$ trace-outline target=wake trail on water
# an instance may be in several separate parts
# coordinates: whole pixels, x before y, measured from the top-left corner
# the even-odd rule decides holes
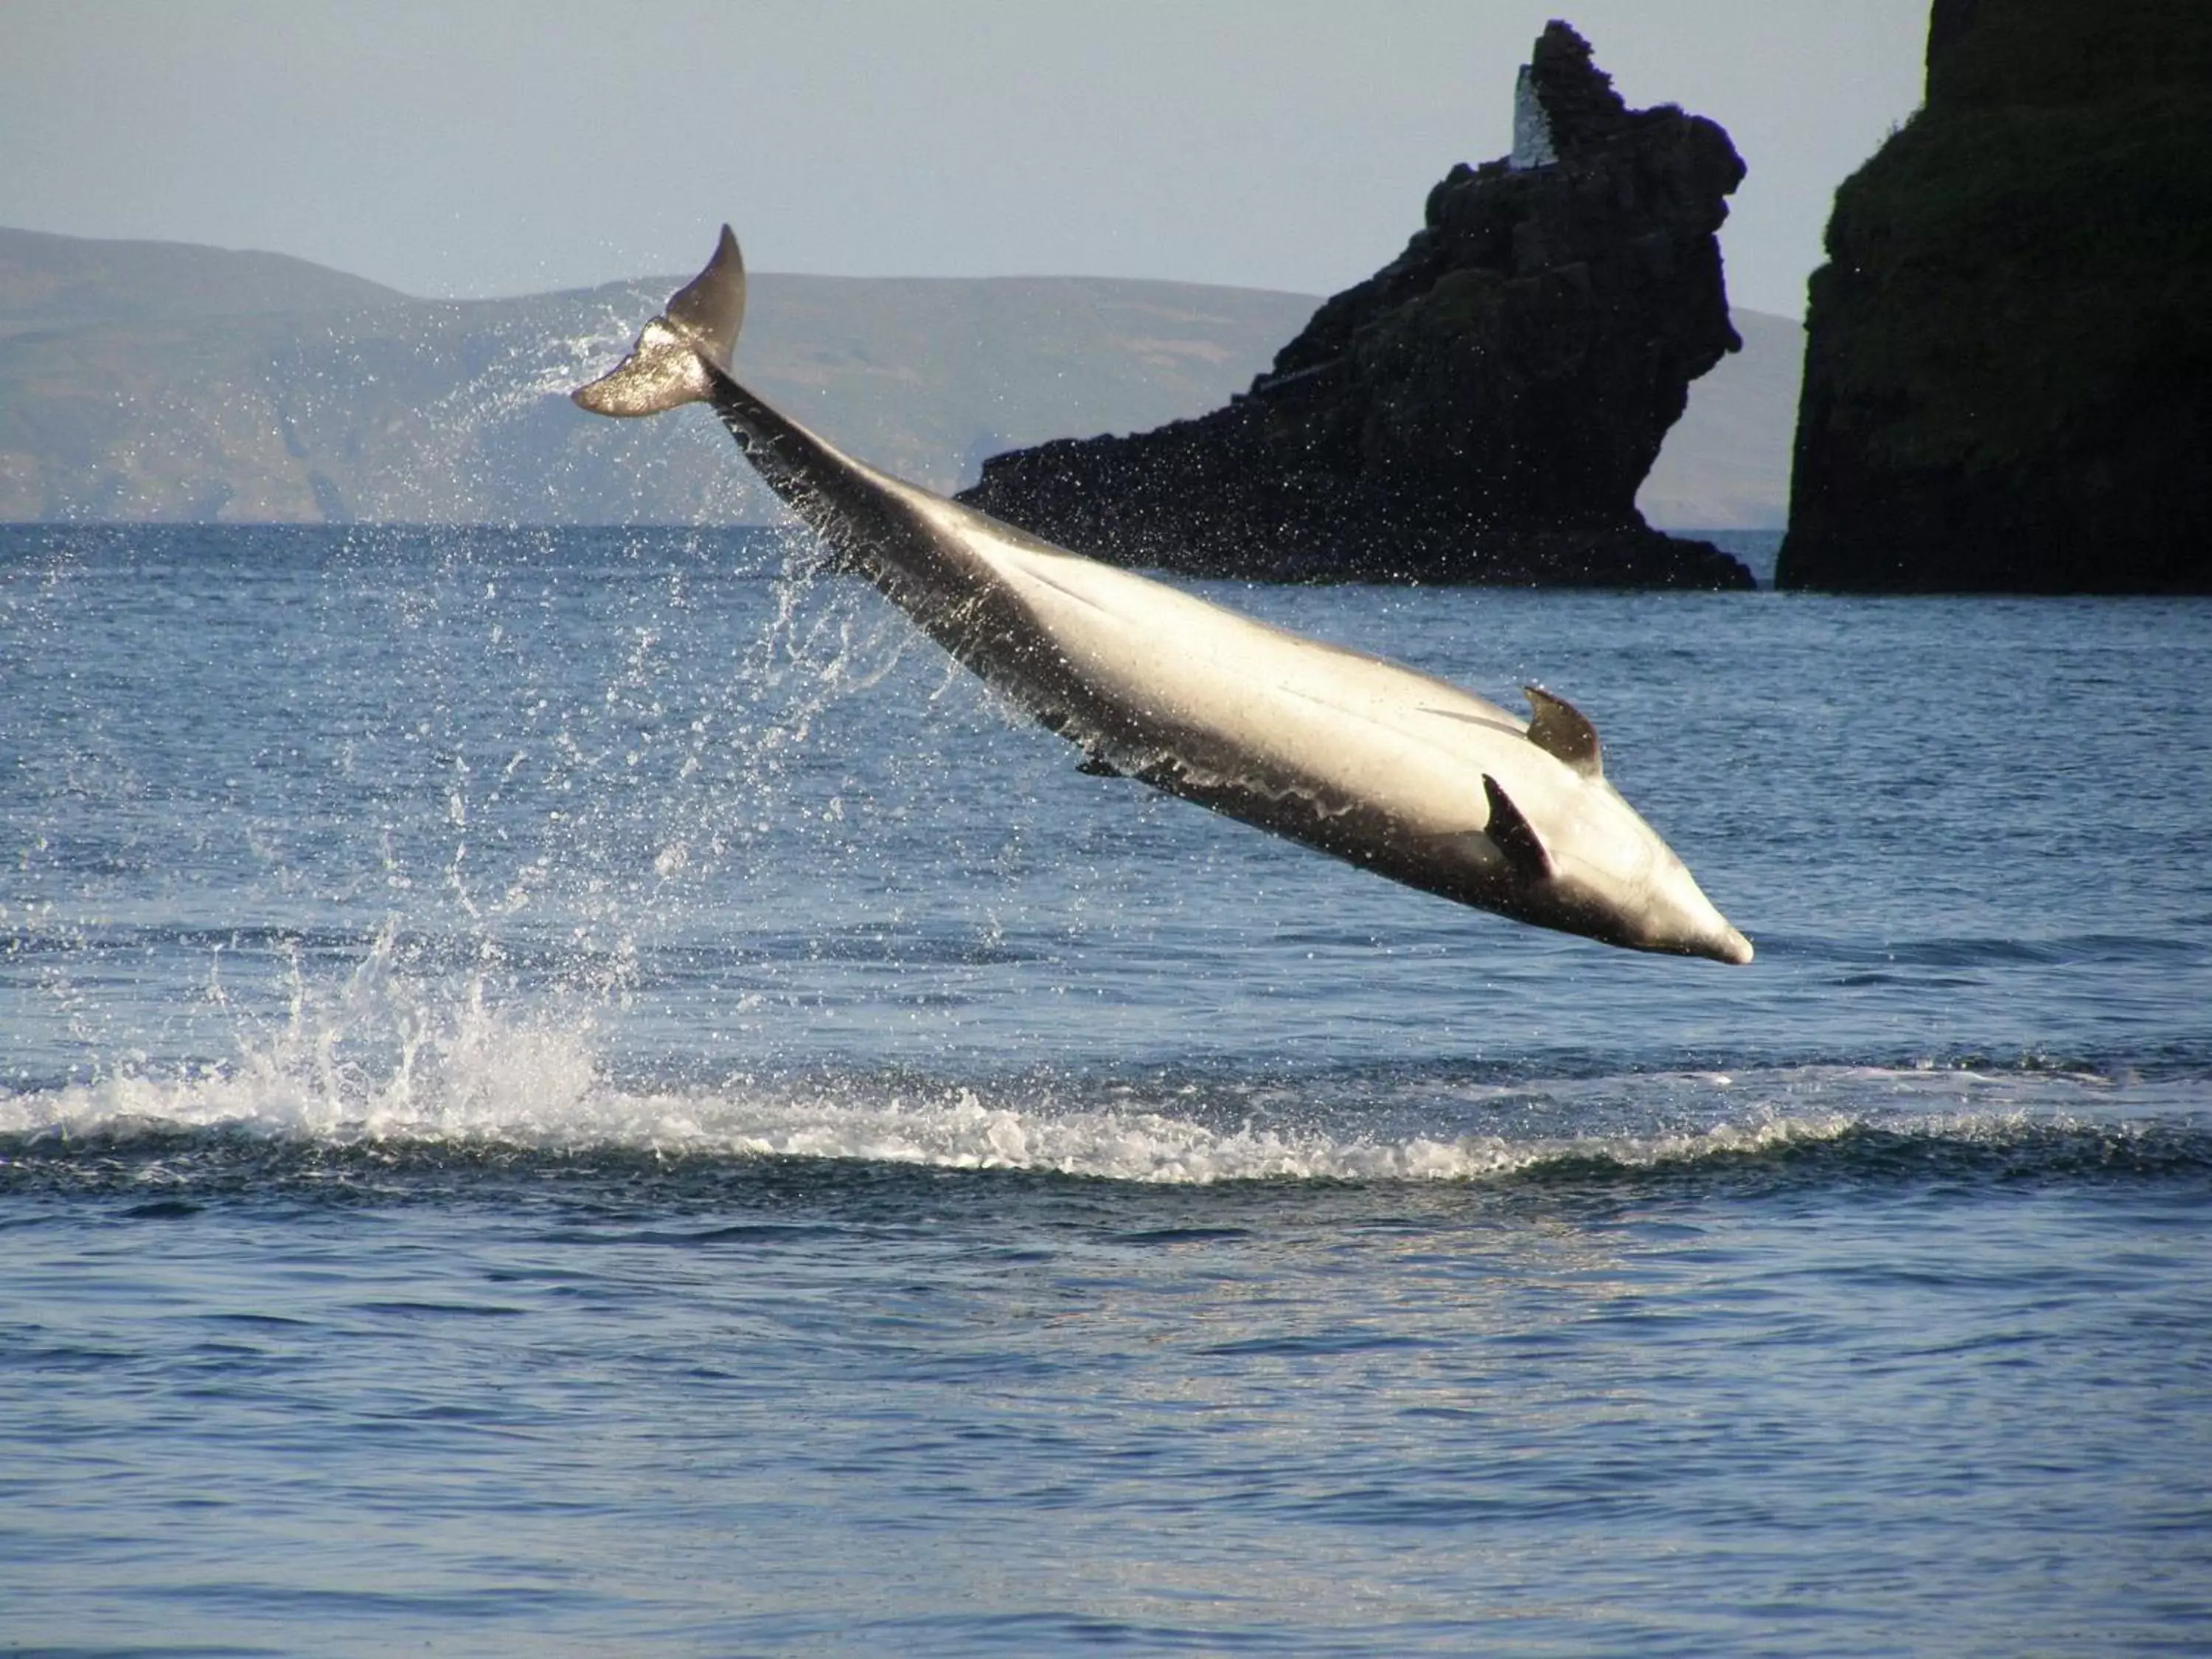
[[[601,1068],[590,1019],[520,1016],[489,1006],[478,990],[441,1006],[403,1001],[369,1021],[360,1006],[295,1003],[290,1022],[226,1062],[167,1072],[121,1063],[98,1078],[0,1093],[0,1188],[9,1169],[188,1141],[319,1154],[385,1152],[419,1156],[815,1161],[959,1170],[1017,1170],[1122,1182],[1200,1184],[1244,1182],[1474,1182],[1565,1175],[1580,1178],[1829,1163],[1854,1170],[2013,1178],[2100,1170],[2212,1174],[2212,1129],[2185,1079],[2172,1091],[2073,1072],[1824,1064],[1496,1081],[1451,1075],[1328,1073],[1256,1082],[1208,1075],[935,1079],[861,1072],[641,1087],[612,1081]]]

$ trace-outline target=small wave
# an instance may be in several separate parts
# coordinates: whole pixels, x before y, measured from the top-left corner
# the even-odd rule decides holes
[[[2117,1079],[2043,1060],[1984,1066],[1801,1065],[1564,1077],[1440,1075],[1414,1068],[1271,1078],[1217,1074],[926,1079],[871,1073],[674,1085],[617,1081],[602,1066],[591,1014],[519,1013],[495,1006],[484,982],[412,978],[404,938],[388,927],[344,981],[313,983],[295,966],[289,1016],[279,1027],[242,1030],[234,1060],[169,1070],[119,1062],[95,1079],[0,1091],[0,1172],[187,1141],[249,1152],[253,1164],[364,1151],[435,1163],[441,1158],[792,1160],[969,1170],[1014,1170],[1138,1183],[1584,1181],[1753,1168],[1891,1177],[1942,1171],[2002,1176],[2038,1170],[2212,1169],[2212,1125],[2203,1075]]]
[[[241,1062],[167,1079],[122,1071],[96,1081],[0,1096],[0,1171],[173,1153],[179,1141],[268,1162],[362,1153],[416,1163],[520,1159],[789,1160],[955,1170],[1009,1170],[1143,1183],[1597,1182],[1743,1176],[1828,1183],[1840,1181],[2212,1173],[2212,1130],[2201,1110],[2134,1116],[2111,1109],[2117,1085],[2096,1077],[2027,1070],[2002,1074],[1838,1066],[1452,1085],[1365,1093],[1340,1076],[1253,1093],[1194,1085],[1030,1081],[982,1086],[858,1077],[656,1089],[618,1087],[602,1076],[585,1031],[509,1020],[472,1003],[398,1042],[382,1072],[339,1058],[335,1043],[296,1029]]]

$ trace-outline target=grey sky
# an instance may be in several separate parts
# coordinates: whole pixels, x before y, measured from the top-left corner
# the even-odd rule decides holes
[[[179,240],[288,252],[429,296],[510,294],[693,267],[728,217],[759,268],[849,274],[1136,276],[1328,293],[1363,276],[1403,246],[1429,186],[1456,160],[1485,160],[1509,148],[1513,71],[1549,15],[1573,21],[1633,105],[1672,101],[1722,121],[1751,167],[1725,239],[1732,297],[1749,307],[1797,314],[1833,188],[1917,102],[1927,0],[0,0],[0,224],[84,235]]]

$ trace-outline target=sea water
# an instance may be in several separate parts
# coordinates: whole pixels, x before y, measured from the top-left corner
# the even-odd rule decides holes
[[[1219,600],[1511,700],[1540,681],[1593,718],[1613,778],[1759,951],[1747,969],[1629,954],[1455,908],[1077,764],[801,542],[775,533],[15,529],[0,545],[0,1650],[78,1654],[1151,1651],[2087,1655],[2212,1650],[2212,603],[1204,586]]]

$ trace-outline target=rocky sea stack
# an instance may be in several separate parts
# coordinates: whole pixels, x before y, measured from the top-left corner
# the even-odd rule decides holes
[[[1929,32],[1924,107],[1838,191],[1826,238],[1830,261],[1813,276],[1790,526],[1778,567],[1778,586],[1856,591],[2212,592],[2212,5],[2200,0],[1936,0]]]
[[[1706,544],[1669,538],[1644,524],[1634,499],[1695,379],[1741,344],[1729,320],[1717,234],[1745,168],[1720,126],[1672,106],[1629,111],[1573,28],[1555,21],[1539,40],[1519,88],[1514,155],[1474,167],[1459,164],[1429,194],[1424,226],[1393,264],[1326,302],[1245,394],[1212,413],[1134,435],[1064,440],[991,458],[962,500],[1065,545],[1117,562],[1245,578],[1721,588],[1753,585],[1742,565]]]

